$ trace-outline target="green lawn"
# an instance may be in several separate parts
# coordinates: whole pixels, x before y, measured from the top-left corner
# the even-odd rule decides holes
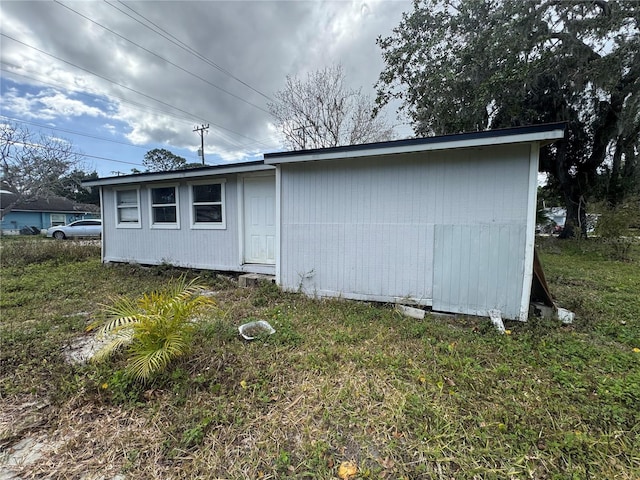
[[[632,251],[633,262],[610,261],[605,247],[594,242],[565,242],[544,238],[539,247],[549,286],[561,305],[576,312],[576,323],[568,326],[550,320],[508,323],[509,335],[497,335],[486,318],[429,316],[423,322],[400,316],[389,306],[334,300],[317,300],[280,292],[272,285],[240,290],[229,278],[205,272],[200,280],[214,291],[219,307],[200,322],[192,354],[147,385],[136,384],[125,377],[123,355],[101,364],[71,365],[64,361],[63,350],[85,334],[86,326],[98,317],[101,305],[117,294],[137,295],[156,289],[183,272],[166,267],[104,266],[99,263],[99,248],[70,242],[37,241],[30,244],[4,239],[0,245],[0,450],[6,451],[28,435],[56,442],[56,448],[21,472],[35,477],[76,478],[110,478],[120,472],[128,478],[292,478],[337,479],[340,463],[351,460],[359,466],[356,478],[515,479],[638,479],[640,470],[640,250]],[[266,319],[278,330],[272,337],[249,343],[238,339],[237,326],[249,319]]]

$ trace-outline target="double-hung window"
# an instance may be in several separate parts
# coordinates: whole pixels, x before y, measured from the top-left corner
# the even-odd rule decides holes
[[[52,213],[50,217],[51,221],[51,226],[58,226],[65,225],[66,223],[66,215],[64,214],[56,214]]]
[[[224,180],[217,180],[213,181],[199,182],[190,185],[191,219],[191,227],[194,229],[225,229],[225,207],[224,203],[225,193],[225,184]]]
[[[140,213],[140,203],[139,188],[128,188],[130,189],[115,190],[116,206],[116,224],[117,228],[141,228]]]
[[[177,186],[158,186],[150,188],[151,228],[179,228],[178,199]]]

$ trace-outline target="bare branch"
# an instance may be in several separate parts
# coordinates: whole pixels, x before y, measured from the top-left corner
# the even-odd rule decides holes
[[[74,151],[72,144],[67,140],[29,131],[25,128],[11,123],[3,123],[0,128],[0,164],[2,176],[1,182],[2,188],[12,192],[15,200],[10,205],[2,205],[2,217],[11,211],[15,204],[36,198],[54,196],[61,185],[65,177],[80,162],[80,155]]]
[[[296,77],[287,76],[285,88],[275,95],[277,102],[269,105],[270,112],[274,116],[277,126],[283,135],[286,146],[293,150],[330,147],[392,139],[393,129],[374,114],[374,103],[363,95],[361,91],[346,88],[344,72],[339,65],[322,69],[309,74],[304,82]]]

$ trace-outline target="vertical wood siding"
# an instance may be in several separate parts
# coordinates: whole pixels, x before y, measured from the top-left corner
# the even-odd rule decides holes
[[[524,261],[525,225],[439,225],[435,226],[434,285],[433,309],[441,311],[488,316],[488,309],[499,309],[504,317],[514,319],[518,318],[520,307]]]
[[[185,182],[179,183],[179,203],[180,229],[150,229],[149,194],[149,186],[141,186],[140,194],[142,229],[117,229],[115,223],[115,206],[114,189],[107,187],[103,188],[104,216],[104,245],[103,260],[109,261],[134,262],[144,264],[160,264],[164,262],[179,266],[220,270],[237,271],[242,269],[239,263],[237,176],[225,176],[226,230],[202,230],[190,228],[189,184]]]
[[[517,295],[516,312],[521,298],[511,290],[521,289],[524,240],[522,229],[526,227],[529,160],[529,145],[507,146],[401,155],[390,158],[370,158],[281,165],[281,232],[280,281],[284,288],[315,294],[379,300],[409,299],[427,305],[437,301],[450,312],[455,304],[462,313],[473,313],[510,304]],[[509,256],[509,261],[493,263],[493,258],[500,254]],[[457,273],[446,276],[449,268],[455,268]],[[491,305],[482,304],[481,298],[490,299]],[[458,280],[468,272],[465,282]],[[434,285],[434,275],[441,276]],[[490,282],[487,277],[498,277]],[[459,288],[453,285],[457,279]]]

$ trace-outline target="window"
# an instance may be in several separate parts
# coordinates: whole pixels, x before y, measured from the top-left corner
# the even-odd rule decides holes
[[[139,191],[138,187],[133,189],[119,190],[116,191],[116,226],[119,228],[141,228],[139,205]]]
[[[66,215],[64,214],[54,214],[52,213],[50,218],[51,220],[51,226],[58,226],[65,225],[66,223]]]
[[[159,186],[150,189],[151,205],[151,224],[152,228],[179,228],[177,189],[175,186]]]
[[[192,184],[190,188],[191,210],[191,227],[197,229],[222,229],[226,228],[225,222],[224,205],[225,187],[224,180],[220,180],[203,183]]]

